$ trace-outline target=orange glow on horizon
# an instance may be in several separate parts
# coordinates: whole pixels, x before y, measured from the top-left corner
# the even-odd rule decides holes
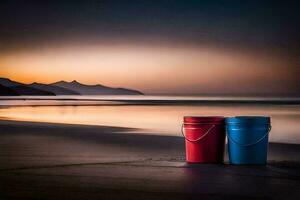
[[[54,82],[62,80],[69,81],[75,80],[87,84],[101,84],[114,87],[126,87],[140,90],[147,93],[178,93],[183,92],[192,93],[213,91],[218,92],[222,90],[234,92],[238,92],[242,90],[246,87],[250,92],[268,80],[267,85],[271,91],[279,89],[284,90],[286,86],[281,83],[283,79],[290,79],[294,74],[283,69],[286,63],[279,58],[274,58],[264,55],[253,55],[224,51],[206,47],[200,48],[176,47],[178,48],[164,47],[156,47],[127,45],[111,46],[97,46],[68,47],[60,48],[46,49],[39,51],[31,51],[0,54],[0,77],[6,77],[20,82],[29,83],[35,82],[48,83]]]

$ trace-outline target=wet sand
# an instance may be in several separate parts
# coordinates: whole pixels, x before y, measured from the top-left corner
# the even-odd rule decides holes
[[[231,166],[226,164],[227,156],[223,165],[202,164],[198,165],[189,165],[185,163],[184,148],[184,140],[180,137],[169,136],[147,135],[147,131],[128,128],[42,123],[0,120],[0,199],[121,199],[269,199],[300,199],[300,145],[270,143],[268,166]]]

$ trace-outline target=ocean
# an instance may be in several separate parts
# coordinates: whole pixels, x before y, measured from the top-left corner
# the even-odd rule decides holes
[[[52,97],[23,96],[19,97],[0,97],[0,119],[6,119],[21,121],[44,122],[73,124],[98,125],[124,127],[134,128],[133,132],[141,134],[181,136],[181,129],[182,121],[184,116],[225,116],[248,115],[258,115],[271,116],[272,129],[270,135],[270,141],[272,142],[300,144],[300,102],[298,98],[266,98],[244,97],[235,97],[175,96],[60,96]]]

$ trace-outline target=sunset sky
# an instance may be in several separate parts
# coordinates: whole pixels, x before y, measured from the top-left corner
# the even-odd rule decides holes
[[[241,94],[256,93],[285,94],[292,95],[300,93],[300,17],[297,3],[290,2],[264,1],[183,1],[176,0],[161,1],[110,1],[0,1],[0,76],[27,83],[36,82],[49,83],[61,80],[71,81],[75,80],[88,84],[94,84],[98,83],[114,87],[126,87],[140,90],[148,94],[169,94],[236,93]]]

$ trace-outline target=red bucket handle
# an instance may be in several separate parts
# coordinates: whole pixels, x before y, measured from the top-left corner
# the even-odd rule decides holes
[[[194,140],[188,139],[185,134],[184,131],[184,124],[182,124],[181,131],[182,134],[184,138],[190,142],[195,142],[199,141],[209,134],[211,130],[216,126],[214,125],[213,125],[207,130],[205,134],[204,134],[198,138]],[[191,129],[202,129],[200,128],[188,128]]]
[[[242,144],[233,139],[228,135],[230,134],[227,134],[228,139],[234,143],[242,147],[246,147],[255,145],[257,144],[265,138],[270,132],[272,127],[270,126],[269,125],[268,132],[255,142],[246,144]]]

